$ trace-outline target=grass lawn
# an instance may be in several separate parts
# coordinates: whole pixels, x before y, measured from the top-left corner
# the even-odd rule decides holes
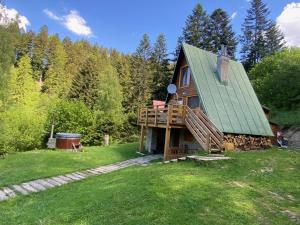
[[[84,147],[84,152],[68,152],[48,150],[39,150],[17,153],[8,155],[5,159],[0,159],[0,187],[25,181],[34,179],[56,175],[70,172],[89,168],[101,165],[104,165],[124,160],[138,156],[136,153],[138,147],[137,143],[113,145],[108,147]]]
[[[107,225],[114,224],[170,224],[174,225],[201,224],[213,225],[224,224],[236,225],[274,224],[283,225],[300,223],[300,153],[295,151],[279,150],[272,150],[260,152],[253,152],[231,153],[233,160],[229,161],[200,164],[193,162],[185,162],[170,164],[162,164],[154,163],[146,167],[136,166],[111,173],[89,178],[88,179],[27,196],[18,197],[5,202],[0,202],[0,222],[7,225],[26,224],[57,224],[61,225],[68,224],[81,225],[103,224]]]

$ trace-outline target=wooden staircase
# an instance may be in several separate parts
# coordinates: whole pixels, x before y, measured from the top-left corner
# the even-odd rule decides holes
[[[201,110],[193,110],[191,109],[187,106],[185,106],[185,114],[184,118],[185,124],[186,126],[193,135],[194,137],[204,150],[211,152],[222,152],[223,150],[223,133],[220,131],[218,129]]]

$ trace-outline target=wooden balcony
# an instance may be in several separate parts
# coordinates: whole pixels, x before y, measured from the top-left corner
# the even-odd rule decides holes
[[[150,127],[154,127],[167,128],[165,127],[181,128],[185,127],[184,115],[185,113],[185,106],[181,105],[165,105],[163,106],[157,106],[154,108],[142,108],[139,110],[138,119],[138,125]]]

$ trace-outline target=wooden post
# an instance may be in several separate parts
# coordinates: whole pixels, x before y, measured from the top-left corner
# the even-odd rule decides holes
[[[155,126],[157,126],[157,120],[158,110],[158,106],[156,106],[155,113]]]
[[[140,137],[140,142],[139,151],[142,152],[144,151],[144,127],[142,124],[141,128]]]
[[[167,127],[166,130],[165,137],[164,152],[164,160],[167,160],[169,157],[169,152],[170,138],[170,134],[171,128]]]
[[[210,154],[211,147],[210,146],[211,142],[210,144],[211,140],[209,132],[207,135],[207,149]]]
[[[169,154],[170,146],[169,148],[170,142],[170,136],[171,130],[170,125],[170,121],[172,113],[171,110],[172,110],[172,106],[170,105],[168,105],[167,119],[166,130],[165,137],[164,154],[164,160],[166,160],[169,158]]]
[[[146,108],[146,114],[145,125],[147,128],[148,124],[148,108]]]

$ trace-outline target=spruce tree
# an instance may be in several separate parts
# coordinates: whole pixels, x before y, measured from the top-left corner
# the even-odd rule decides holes
[[[47,26],[42,26],[44,27],[41,27],[40,31],[35,37],[33,41],[33,46],[32,57],[32,66],[34,73],[33,77],[37,80],[43,80],[45,76],[45,74],[47,70],[47,64],[48,58],[47,60],[48,46],[48,30]]]
[[[247,12],[247,15],[244,22],[242,26],[242,30],[243,34],[240,39],[242,44],[241,55],[241,59],[247,71],[251,68],[265,56],[272,52],[272,53],[281,49],[283,46],[272,43],[276,38],[276,43],[279,39],[283,40],[283,37],[279,30],[274,28],[271,21],[268,19],[269,11],[266,4],[261,0],[252,0],[250,3],[251,5]],[[268,36],[273,36],[270,41]]]
[[[44,91],[52,95],[65,96],[67,91],[69,80],[67,76],[66,75],[65,68],[67,60],[67,56],[63,46],[57,34],[49,38],[48,48],[48,52],[47,56],[48,60],[47,65],[48,68],[45,74],[44,79],[43,91]]]
[[[282,32],[281,32],[276,24],[272,21],[271,20],[270,25],[268,30],[266,33],[267,47],[266,45],[267,50],[267,54],[269,55],[273,54],[279,50],[283,49],[286,43],[284,40],[284,36]]]
[[[151,47],[148,35],[144,34],[142,39],[136,51],[133,55],[131,62],[131,74],[134,87],[132,99],[130,100],[133,104],[132,109],[134,111],[139,107],[144,106],[150,103],[151,95],[152,91],[153,73],[151,69],[151,64],[150,60],[151,56]]]
[[[200,4],[196,4],[196,5],[193,10],[191,15],[189,15],[186,21],[185,26],[183,29],[183,32],[181,37],[179,37],[177,45],[177,54],[179,53],[178,50],[183,42],[205,50],[210,50],[210,38],[208,35],[209,21],[209,17],[208,17],[206,12]]]
[[[89,57],[75,76],[74,76],[70,90],[68,95],[69,99],[78,99],[82,101],[91,109],[93,109],[95,105],[98,100],[99,76],[97,61],[95,57]]]
[[[230,20],[227,13],[223,10],[219,8],[219,9],[214,10],[210,16],[209,25],[209,35],[211,40],[210,45],[210,50],[215,53],[218,53],[218,50],[220,50],[222,44],[227,46],[228,55],[234,58],[234,55],[236,50],[237,42],[235,36],[235,34],[232,29],[232,25],[230,24]]]
[[[37,100],[38,94],[39,93],[38,88],[37,82],[33,80],[32,76],[33,72],[30,58],[26,55],[24,55],[20,60],[18,63],[17,67],[13,70],[13,77],[11,85],[11,91],[12,101],[17,104],[20,105],[30,105]]]
[[[159,100],[165,100],[167,95],[167,93],[166,88],[170,81],[171,75],[169,67],[169,63],[167,51],[166,41],[165,37],[163,33],[159,34],[153,48],[151,60],[152,61],[153,75],[153,98]]]

